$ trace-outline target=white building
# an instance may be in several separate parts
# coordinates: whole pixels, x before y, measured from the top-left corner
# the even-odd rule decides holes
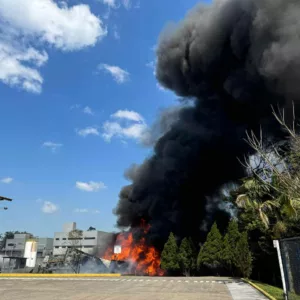
[[[86,253],[100,257],[103,255],[108,246],[112,244],[114,239],[114,234],[101,231],[82,231],[82,235],[80,237],[78,236],[74,237],[69,233],[76,230],[76,223],[72,222],[63,225],[63,232],[54,232],[53,249],[53,256],[65,255],[67,249],[74,247]]]

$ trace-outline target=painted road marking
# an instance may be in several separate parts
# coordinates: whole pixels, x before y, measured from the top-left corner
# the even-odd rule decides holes
[[[3,280],[13,280],[34,281],[40,280],[63,281],[103,281],[108,282],[106,281],[115,282],[132,282],[130,281],[139,282],[145,282],[143,281],[152,282],[168,282],[175,283],[173,282],[184,283],[189,283],[191,282],[203,284],[227,284],[238,283],[242,282],[240,280],[232,281],[220,280],[216,281],[214,280],[210,281],[198,280],[173,280],[159,279],[161,280],[153,279],[121,279],[117,278],[113,279],[103,278],[76,278],[72,277],[68,278],[64,277],[63,278],[59,277],[0,277],[0,281]]]

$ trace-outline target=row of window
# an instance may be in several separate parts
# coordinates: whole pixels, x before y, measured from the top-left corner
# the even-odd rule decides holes
[[[96,238],[94,237],[85,237],[83,238],[62,238],[62,240],[84,240],[82,239],[87,240],[93,240]],[[55,238],[55,240],[60,240],[60,238]]]
[[[94,246],[55,246],[54,248],[58,249],[59,248],[72,248],[70,247],[77,248],[94,248]]]

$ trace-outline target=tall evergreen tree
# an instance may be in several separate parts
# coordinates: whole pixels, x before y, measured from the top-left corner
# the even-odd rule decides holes
[[[235,220],[231,220],[228,226],[227,232],[224,238],[222,254],[222,261],[224,265],[230,272],[234,272],[234,270],[236,266],[236,258],[237,244],[240,238],[240,233],[238,229],[238,225],[236,221]]]
[[[222,249],[223,245],[222,236],[219,231],[216,223],[214,223],[207,237],[206,241],[200,250],[197,261],[197,265],[199,269],[200,268],[202,264],[211,268],[216,268],[220,266],[221,264],[221,259]]]
[[[190,276],[191,271],[193,271],[196,267],[196,253],[194,245],[191,239],[192,238],[184,238],[181,243],[179,250],[179,261],[181,269],[185,276]]]
[[[161,255],[161,268],[169,273],[173,273],[179,271],[180,269],[178,252],[178,248],[174,234],[171,232],[169,236],[168,240],[164,246],[164,248]]]
[[[243,232],[241,235],[236,248],[236,265],[242,276],[247,278],[250,277],[252,270],[252,254],[249,248],[248,240],[248,236],[247,232]]]

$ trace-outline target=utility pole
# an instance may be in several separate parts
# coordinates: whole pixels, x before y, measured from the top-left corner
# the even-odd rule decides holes
[[[13,200],[11,198],[7,198],[7,197],[0,196],[0,201],[7,201],[11,202]],[[0,210],[8,210],[8,207],[1,207]]]

